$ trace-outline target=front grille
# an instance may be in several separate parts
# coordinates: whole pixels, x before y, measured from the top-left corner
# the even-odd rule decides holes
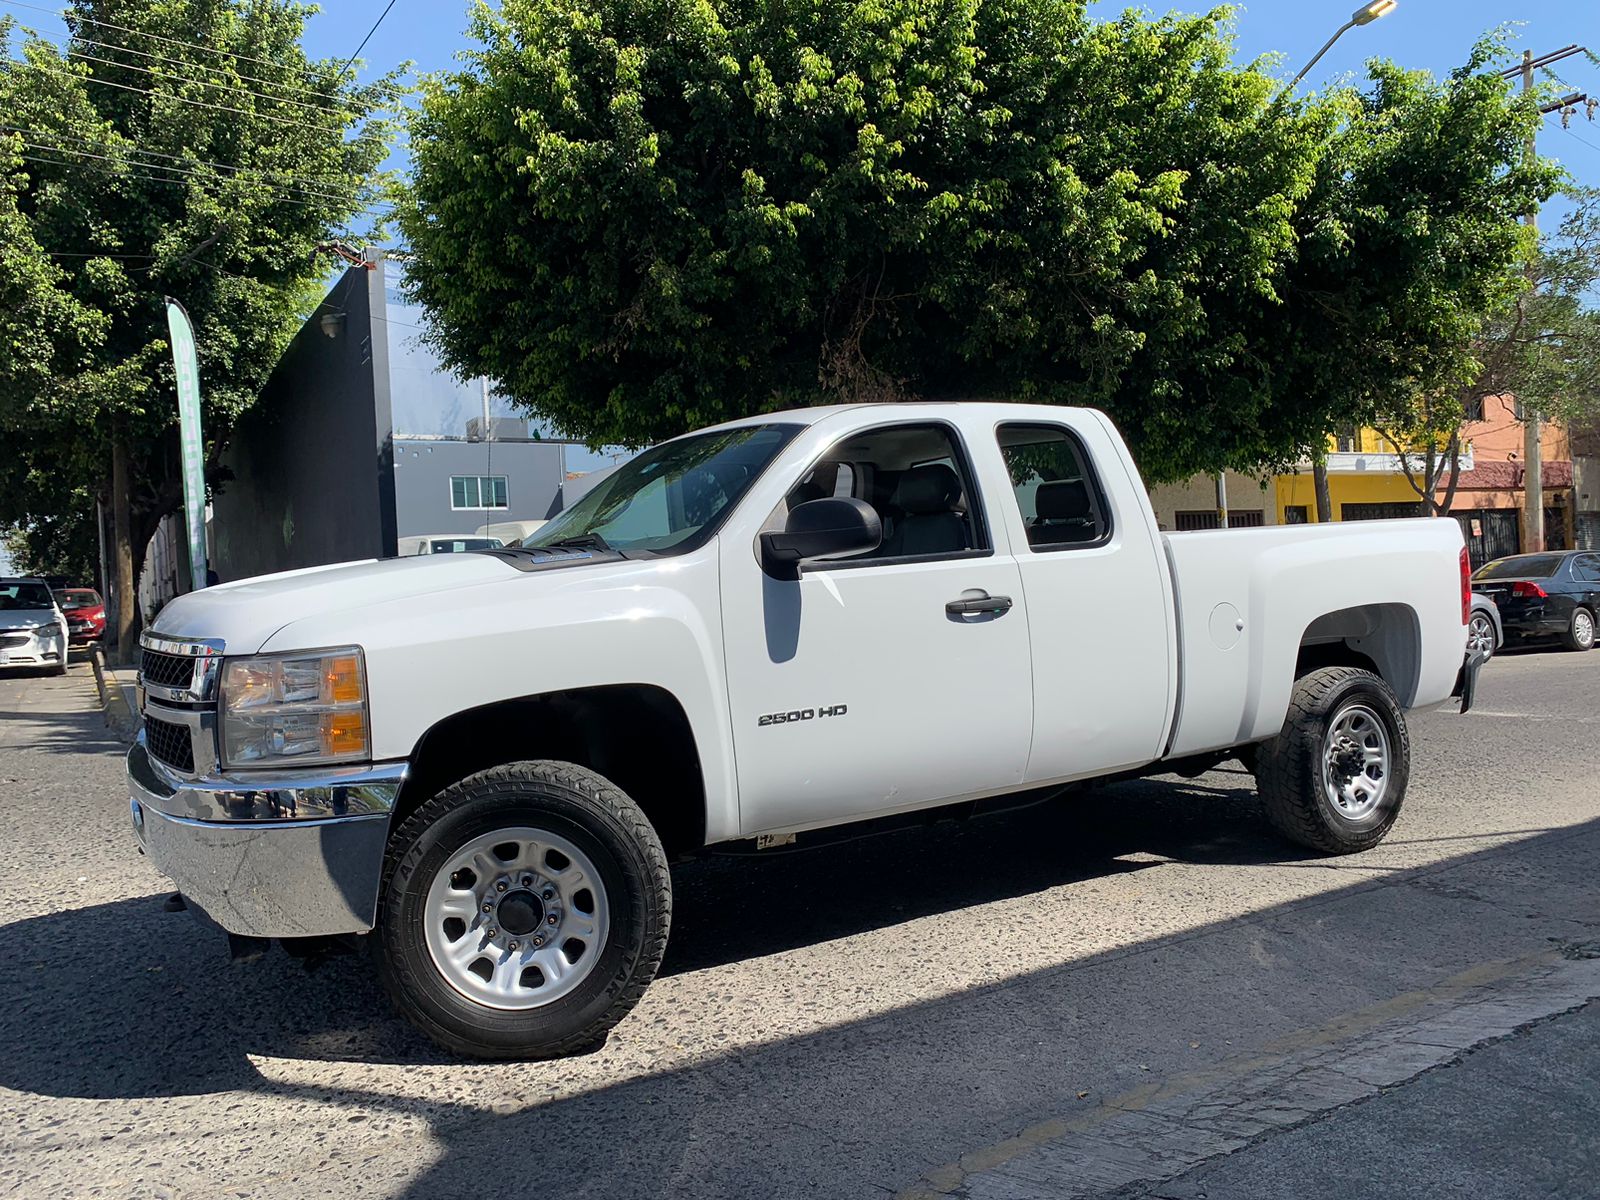
[[[183,725],[147,717],[145,723],[146,742],[151,756],[176,769],[187,772],[194,771],[193,747],[189,729]]]
[[[0,636],[0,649],[6,649],[19,648],[27,645],[30,639],[28,635],[22,634],[9,634]]]
[[[142,654],[141,673],[145,683],[168,688],[189,688],[192,682],[195,658],[145,649]]]

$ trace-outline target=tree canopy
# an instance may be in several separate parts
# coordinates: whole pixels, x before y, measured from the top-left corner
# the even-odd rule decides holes
[[[359,88],[337,62],[309,60],[300,43],[309,5],[238,0],[72,0],[62,17],[71,32],[65,38],[0,19],[0,40],[15,56],[0,60],[0,428],[8,451],[0,460],[0,526],[21,526],[16,544],[25,559],[63,561],[59,537],[78,539],[65,561],[81,563],[94,546],[93,501],[108,498],[113,448],[125,454],[132,491],[131,527],[117,538],[137,561],[158,519],[181,502],[175,391],[162,301],[170,294],[186,306],[197,330],[208,457],[213,465],[238,416],[252,403],[296,327],[315,302],[329,265],[314,253],[324,239],[382,232],[382,218],[371,209],[389,184],[378,171],[393,128],[380,114],[396,90],[392,77]]]
[[[435,346],[462,375],[487,374],[570,436],[638,445],[718,420],[792,405],[846,400],[996,396],[1098,405],[1115,416],[1153,479],[1227,466],[1266,469],[1300,459],[1339,421],[1368,421],[1397,388],[1414,388],[1459,364],[1463,339],[1516,264],[1517,216],[1548,193],[1555,175],[1520,152],[1537,114],[1486,66],[1493,45],[1444,80],[1378,63],[1367,86],[1302,100],[1287,96],[1266,63],[1234,65],[1230,11],[1097,21],[1074,0],[751,0],[506,0],[498,12],[479,4],[463,69],[428,80],[413,131],[414,182],[399,220],[415,254],[407,287],[429,312]]]

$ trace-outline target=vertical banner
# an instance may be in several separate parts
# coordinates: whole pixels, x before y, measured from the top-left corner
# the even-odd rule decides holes
[[[206,586],[207,572],[204,520],[205,492],[203,473],[204,462],[197,355],[193,328],[185,309],[176,299],[166,297],[167,316],[176,377],[180,423],[181,462],[189,548],[191,589],[200,590]]]

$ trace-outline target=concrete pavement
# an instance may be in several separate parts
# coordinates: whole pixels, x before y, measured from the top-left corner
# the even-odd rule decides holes
[[[1242,772],[1121,785],[1060,805],[962,825],[946,824],[812,851],[707,860],[677,870],[675,926],[663,977],[599,1051],[547,1064],[464,1064],[440,1055],[391,1015],[362,958],[334,960],[312,975],[277,951],[255,967],[229,968],[219,939],[160,906],[167,886],[131,846],[118,756],[84,676],[0,681],[0,799],[13,860],[0,889],[0,1192],[24,1195],[151,1196],[582,1196],[1157,1195],[1300,1137],[1470,1065],[1477,1045],[1578,1019],[1558,1016],[1599,991],[1588,954],[1600,933],[1594,866],[1600,847],[1600,656],[1537,651],[1498,658],[1485,673],[1477,713],[1416,716],[1411,797],[1391,840],[1359,858],[1314,859],[1272,837]],[[1371,1158],[1372,1169],[1341,1195],[1436,1195]],[[1509,1170],[1550,1161],[1508,1134],[1500,1148]],[[1508,1124],[1527,1108],[1522,1093],[1507,1089]]]

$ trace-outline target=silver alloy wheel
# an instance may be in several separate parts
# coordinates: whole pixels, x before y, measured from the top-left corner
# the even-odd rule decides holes
[[[1595,635],[1594,619],[1586,609],[1578,608],[1574,613],[1572,622],[1573,636],[1576,643],[1586,649],[1594,645]]]
[[[469,999],[496,1009],[521,1010],[542,1007],[570,993],[592,972],[601,957],[610,923],[603,881],[590,858],[572,842],[547,830],[519,826],[485,833],[462,847],[439,869],[429,887],[424,908],[426,942],[435,966],[450,985]]]
[[[1391,764],[1390,738],[1386,726],[1375,710],[1363,704],[1352,704],[1339,710],[1330,721],[1323,742],[1323,783],[1326,795],[1338,815],[1349,820],[1359,820],[1369,815],[1380,805],[1387,791]]]
[[[1481,613],[1474,613],[1470,622],[1467,643],[1467,649],[1469,653],[1481,652],[1486,656],[1492,655],[1495,648],[1495,638],[1492,623],[1489,618]]]

